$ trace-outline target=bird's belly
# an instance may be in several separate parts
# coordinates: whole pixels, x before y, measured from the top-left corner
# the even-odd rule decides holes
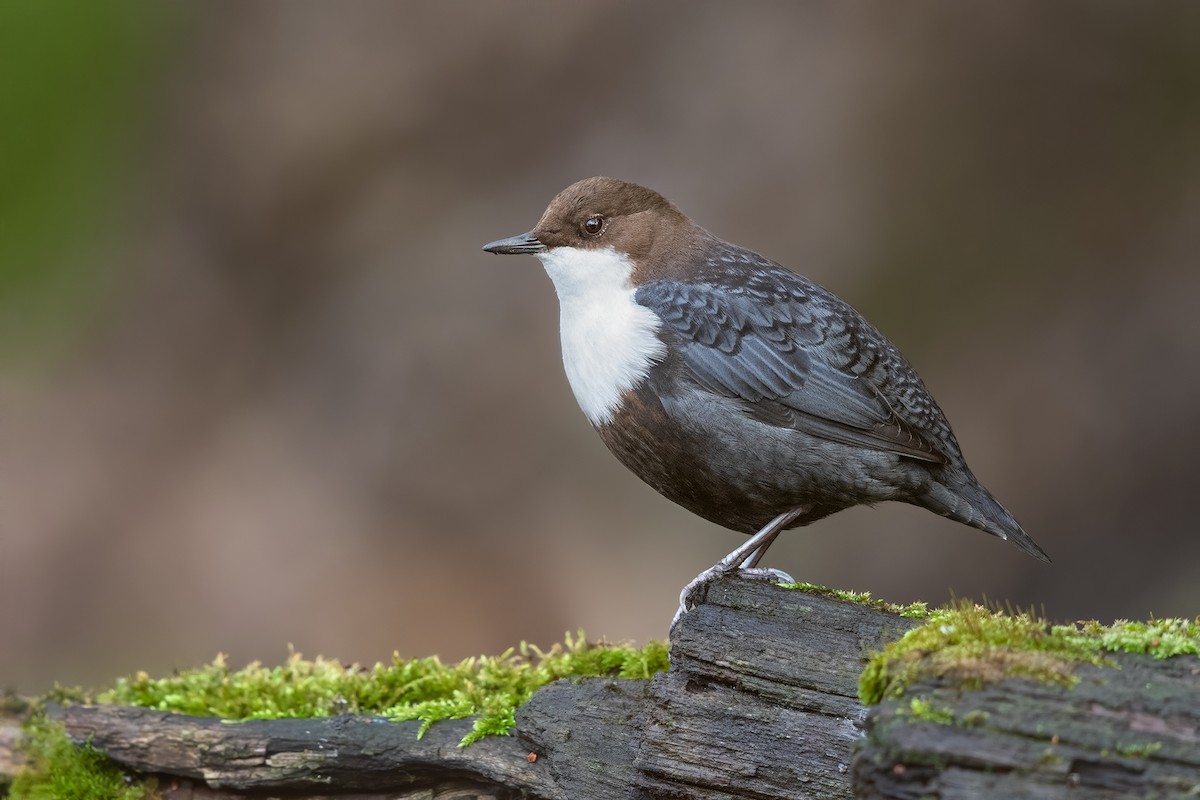
[[[893,455],[869,452],[818,439],[789,428],[778,428],[752,419],[731,400],[692,386],[669,394],[657,392],[651,380],[626,393],[612,423],[596,427],[609,448],[628,468],[663,495],[701,517],[731,529],[751,533],[779,514],[800,507],[810,508],[796,523],[805,524],[851,506],[897,498],[897,488],[877,478],[897,463]]]

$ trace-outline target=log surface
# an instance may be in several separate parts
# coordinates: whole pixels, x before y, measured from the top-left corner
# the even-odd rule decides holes
[[[857,679],[869,654],[917,623],[860,605],[731,578],[712,586],[704,603],[687,614],[672,633],[672,669],[645,682],[605,678],[550,684],[518,711],[514,736],[488,738],[462,749],[456,745],[471,727],[470,719],[435,723],[422,740],[415,737],[420,723],[349,717],[232,723],[127,707],[77,706],[56,711],[73,738],[91,743],[131,771],[159,776],[164,796],[198,800],[266,795],[281,798],[493,798],[575,799],[605,798],[821,798],[1053,798],[1200,797],[1200,660],[1190,655],[1160,662],[1144,656],[1120,656],[1108,667],[1080,667],[1074,688],[1011,678],[970,692],[937,677],[917,683],[903,700],[886,702],[866,713],[857,699]],[[914,696],[952,716],[950,723],[931,722],[911,713]]]
[[[885,702],[870,712],[867,736],[854,764],[858,796],[875,800],[926,797],[1096,798],[1200,798],[1200,658],[1183,656],[1157,661],[1148,656],[1116,654],[1108,666],[1081,665],[1074,671],[1080,682],[1071,688],[1015,677],[974,690],[959,689],[943,679],[926,679],[911,687],[903,700]],[[913,697],[954,714],[955,723],[941,724],[914,719],[909,711]]]
[[[856,696],[858,676],[868,654],[912,625],[912,621],[861,606],[736,578],[712,585],[705,602],[684,617],[673,632],[671,670],[645,682],[608,678],[558,682],[543,688],[518,711],[514,736],[487,738],[463,749],[456,745],[471,726],[470,719],[435,723],[421,740],[416,739],[419,722],[396,723],[360,717],[229,722],[126,707],[76,706],[57,711],[73,739],[87,740],[129,769],[178,781],[194,797],[227,797],[266,792],[275,797],[313,798],[353,792],[362,797],[522,797],[554,800],[667,796],[697,798],[851,798],[850,764],[864,714]]]

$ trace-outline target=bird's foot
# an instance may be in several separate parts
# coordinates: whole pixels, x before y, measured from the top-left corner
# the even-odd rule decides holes
[[[796,581],[788,572],[773,568],[768,568],[757,567],[753,568],[741,568],[737,572],[738,577],[766,582],[774,584],[782,584],[796,583]]]
[[[721,563],[702,572],[685,586],[679,597],[679,607],[672,620],[670,630],[674,627],[686,613],[702,603],[706,597],[709,586],[721,578],[735,574],[740,578],[773,583],[795,583],[795,579],[787,573],[777,569],[757,567],[749,568]]]

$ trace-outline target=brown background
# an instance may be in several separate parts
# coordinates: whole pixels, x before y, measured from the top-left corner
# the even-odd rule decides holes
[[[969,596],[1035,606],[1057,619],[1200,613],[1200,546],[1194,509],[1200,416],[1200,8],[1195,3],[871,3],[243,2],[97,5],[88,12],[8,11],[6,89],[16,98],[0,198],[4,354],[0,376],[0,682],[31,693],[60,682],[100,685],[137,668],[160,673],[229,652],[233,662],[283,659],[288,647],[358,661],[437,653],[450,660],[528,640],[545,645],[581,625],[591,636],[641,640],[664,637],[680,586],[739,540],[660,499],[609,456],[576,407],[560,367],[554,291],[535,260],[489,257],[480,244],[529,229],[557,190],[593,173],[628,178],[660,190],[705,227],[793,267],[849,299],[902,347],[949,415],[973,469],[1056,560],[1049,568],[986,536],[908,506],[853,510],[781,538],[768,561],[800,578],[904,600]]]

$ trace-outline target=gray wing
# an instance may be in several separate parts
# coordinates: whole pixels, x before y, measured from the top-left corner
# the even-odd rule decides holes
[[[724,279],[712,274],[704,284],[665,280],[644,285],[636,291],[635,301],[653,310],[675,336],[685,365],[700,384],[712,391],[744,401],[745,410],[760,421],[781,427],[789,427],[830,441],[903,455],[934,463],[947,463],[944,448],[935,446],[944,420],[917,377],[892,346],[849,306],[801,277],[774,267]],[[922,402],[933,408],[930,417],[922,418]],[[904,386],[892,387],[889,375],[899,377]]]

